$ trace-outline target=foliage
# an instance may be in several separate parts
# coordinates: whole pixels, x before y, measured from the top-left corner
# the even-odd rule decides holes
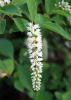
[[[9,4],[4,6],[5,7],[0,7],[0,73],[6,73],[5,77],[9,78],[7,82],[9,84],[13,86],[20,91],[24,92],[26,90],[28,95],[35,100],[70,100],[71,98],[71,40],[71,28],[70,24],[67,19],[69,17],[71,17],[71,14],[69,13],[68,12],[56,7],[55,4],[59,2],[61,0],[11,0],[13,1]],[[44,47],[48,47],[48,53],[49,51],[48,58],[48,59],[44,57],[44,58],[43,65],[44,63],[43,72],[43,76],[41,90],[38,92],[34,92],[32,88],[30,75],[31,71],[30,68],[30,64],[28,56],[28,53],[26,45],[26,37],[27,39],[26,31],[26,27],[28,22],[33,22],[39,24],[41,27],[43,38],[45,38],[48,43],[43,45],[45,46]],[[47,50],[44,48],[46,51],[42,51],[47,54]],[[71,1],[69,0],[65,0],[68,1],[71,5]],[[2,80],[3,76],[0,76]]]

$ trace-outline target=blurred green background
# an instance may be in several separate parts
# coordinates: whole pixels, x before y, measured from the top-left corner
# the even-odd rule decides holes
[[[12,3],[2,8],[0,6],[0,92],[0,100],[5,100],[5,98],[13,100],[71,100],[71,26],[68,20],[66,19],[69,17],[71,17],[71,14],[68,12],[63,10],[58,7],[55,7],[55,4],[62,0],[17,0],[12,0]],[[32,22],[37,23],[40,25],[43,39],[43,59],[44,57],[43,66],[43,74],[41,90],[37,92],[33,91],[32,87],[31,76],[30,64],[28,56],[28,52],[26,44],[27,35],[26,26],[29,21],[34,21]],[[71,5],[71,0],[64,0],[67,2]]]

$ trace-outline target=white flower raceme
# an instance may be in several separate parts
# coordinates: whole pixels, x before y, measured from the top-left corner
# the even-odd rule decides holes
[[[0,7],[6,6],[4,5],[7,4],[8,4],[12,1],[8,0],[0,0]]]
[[[28,37],[27,42],[29,54],[29,56],[31,64],[31,68],[32,72],[31,75],[33,88],[35,91],[39,91],[41,86],[41,82],[42,74],[41,76],[42,72],[42,69],[43,65],[42,61],[43,59],[42,54],[43,56],[42,51],[42,37],[39,25],[37,24],[34,25],[33,23],[29,23],[27,27],[27,31],[28,31],[27,33]]]
[[[66,11],[70,13],[71,15],[71,5],[67,2],[66,2],[63,0],[60,2],[57,3],[59,4],[55,4],[55,6],[61,8],[61,9]],[[71,17],[69,17],[67,18],[71,25]]]

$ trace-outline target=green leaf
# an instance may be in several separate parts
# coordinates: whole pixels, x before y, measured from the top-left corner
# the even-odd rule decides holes
[[[8,75],[12,74],[12,73],[14,69],[14,65],[13,54],[14,52],[13,47],[10,41],[9,41],[5,39],[0,39],[0,72],[6,73]]]
[[[19,62],[21,63],[17,68],[17,72],[16,70],[17,76],[18,81],[15,82],[15,87],[20,90],[22,91],[21,87],[24,89],[25,88],[29,90],[30,92],[32,90],[32,86],[31,77],[30,65],[28,57],[26,54],[26,49],[23,48],[22,50],[21,48],[19,60],[23,60]],[[20,83],[21,86],[19,86]],[[18,82],[18,83],[17,84],[17,82]]]
[[[0,34],[4,34],[6,26],[6,21],[7,20],[3,19],[1,20],[0,21]]]
[[[45,0],[45,9],[47,13],[47,14],[51,14],[53,9],[54,9],[54,5],[56,0]]]
[[[29,90],[33,89],[32,88],[31,78],[28,67],[30,65],[26,64],[25,65],[26,61],[23,66],[19,66],[17,70],[18,76],[19,81],[16,81],[20,83],[20,85],[22,85],[18,88],[22,89],[21,88],[20,87],[22,87],[23,89],[26,88]],[[16,88],[17,86],[16,85],[18,84],[15,84]],[[27,73],[28,73],[28,74],[27,75]]]
[[[9,33],[19,32],[19,30],[16,25],[15,22],[10,29],[9,31],[8,29]]]
[[[14,15],[21,16],[21,12],[19,8],[14,5],[10,4],[11,5],[7,5],[2,8],[0,8],[0,13],[2,13],[8,15]]]
[[[13,58],[13,52],[14,54],[13,46],[9,40],[4,39],[0,39],[0,55],[6,56],[12,58]]]
[[[64,30],[59,24],[51,22],[51,20],[44,16],[39,14],[36,18],[35,22],[40,24],[40,26],[46,29],[48,29],[57,33],[64,37],[66,39],[71,40],[71,34]]]
[[[18,75],[17,71],[14,75],[13,79],[14,87],[18,90],[22,92],[23,92],[23,87],[24,89],[23,85],[20,80],[18,76]]]
[[[35,100],[53,100],[52,97],[52,95],[48,92],[42,91],[38,91],[40,92],[37,92],[35,96]]]
[[[7,75],[11,75],[14,69],[14,63],[13,59],[5,59],[7,60],[2,60],[4,61],[0,60],[0,71],[7,74]]]
[[[63,10],[58,9],[54,9],[53,12],[54,14],[58,14],[66,17],[71,17],[71,14]]]
[[[55,92],[55,97],[56,95],[57,100],[62,100],[63,92],[59,91],[61,92]]]
[[[34,19],[37,13],[37,5],[36,0],[31,0],[33,1],[30,0],[25,1],[27,2],[28,9],[30,14],[31,21],[34,21]]]
[[[71,100],[71,91],[66,92],[63,96],[62,99],[63,100]]]
[[[25,30],[26,30],[27,22],[25,19],[21,18],[13,18],[14,21],[18,29],[22,32]]]
[[[40,0],[36,0],[37,6],[41,3],[43,2]]]
[[[12,4],[16,5],[20,5],[26,3],[26,0],[12,0]]]

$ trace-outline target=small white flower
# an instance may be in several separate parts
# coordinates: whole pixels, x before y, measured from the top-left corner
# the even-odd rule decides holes
[[[2,8],[5,4],[3,0],[0,0],[0,5]]]
[[[0,7],[6,6],[5,5],[10,3],[12,1],[8,0],[0,0]]]
[[[42,63],[43,59],[42,55],[43,57],[42,50],[42,37],[40,29],[40,26],[37,24],[34,25],[33,23],[29,23],[27,27],[27,32],[28,30],[27,34],[28,36],[27,43],[29,54],[29,56],[31,64],[31,68],[32,72],[31,75],[33,88],[35,91],[39,91],[41,86],[41,80],[42,76],[41,73],[42,75],[42,70],[43,64]]]
[[[10,2],[10,0],[4,0],[5,3],[9,4]]]

